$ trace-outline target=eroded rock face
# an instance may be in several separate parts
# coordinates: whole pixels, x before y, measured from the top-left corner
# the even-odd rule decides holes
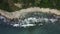
[[[56,22],[60,21],[59,17],[60,17],[60,16],[53,15],[55,14],[50,14],[39,12],[31,12],[33,13],[28,13],[25,15],[21,17],[23,18],[17,18],[11,19],[7,18],[4,16],[0,15],[0,24],[4,24],[13,26],[14,27],[28,27],[35,26],[39,26],[49,23],[55,24]]]

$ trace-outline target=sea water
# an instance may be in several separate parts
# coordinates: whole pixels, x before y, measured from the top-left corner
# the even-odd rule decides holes
[[[58,22],[53,23],[55,24],[51,23],[48,23],[44,25],[39,26],[35,26],[23,28],[22,26],[22,28],[16,27],[12,27],[8,25],[6,26],[3,24],[4,25],[0,24],[0,34],[60,34],[60,22],[56,21]],[[0,20],[0,23],[2,23],[4,22]],[[34,15],[33,14],[33,16],[34,16]],[[35,16],[36,16],[36,15],[35,14]],[[28,18],[28,17],[27,16],[27,18]]]
[[[4,26],[0,25],[0,34],[60,34],[60,24],[58,23],[54,24],[50,23],[48,24],[43,26],[39,26],[27,28],[16,28]]]

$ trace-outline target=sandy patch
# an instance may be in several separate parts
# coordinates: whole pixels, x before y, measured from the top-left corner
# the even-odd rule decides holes
[[[29,12],[45,12],[50,13],[48,12],[53,13],[59,15],[60,15],[60,10],[55,9],[45,8],[34,7],[30,7],[30,8],[20,10],[13,12],[7,12],[3,10],[0,10],[0,13],[8,18],[13,19],[14,18],[18,18],[25,14]]]

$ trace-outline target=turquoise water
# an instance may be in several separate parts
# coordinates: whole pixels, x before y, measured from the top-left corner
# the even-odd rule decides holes
[[[60,34],[60,24],[56,23],[56,24],[49,23],[51,24],[48,24],[43,26],[39,26],[27,28],[16,28],[4,26],[0,25],[0,34]]]

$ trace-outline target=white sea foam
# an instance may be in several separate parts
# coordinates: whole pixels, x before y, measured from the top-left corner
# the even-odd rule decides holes
[[[35,26],[35,24],[23,24],[25,25],[21,25],[21,27],[26,27],[24,28],[31,26]]]
[[[56,19],[50,19],[50,20],[52,23],[58,20]]]
[[[6,17],[0,16],[0,19],[4,19]]]
[[[57,21],[56,19],[52,19],[44,18],[38,18],[38,19],[34,17],[29,17],[31,18],[28,18],[22,21],[22,24],[19,25],[22,27],[27,27],[32,26],[36,26],[35,22],[36,23],[41,22],[41,23],[37,25],[43,25],[42,21],[43,22],[47,22],[48,24],[50,20],[53,24],[56,20]]]
[[[4,21],[5,22],[6,22],[6,18],[2,16],[0,16],[0,19]]]
[[[14,24],[13,27],[19,27],[19,24]]]
[[[12,24],[13,27],[30,27],[30,26],[36,26],[37,23],[39,23],[38,25],[40,26],[40,25],[44,25],[43,22],[48,23],[50,22],[53,23],[57,21],[57,19],[53,19],[53,18],[49,19],[48,18],[40,18],[40,17],[39,18],[36,18],[36,17],[30,17],[30,18],[26,18],[26,19],[22,20],[19,19],[19,22],[17,22],[17,24],[15,22],[13,22],[14,24]],[[7,19],[5,17],[2,16],[0,16],[0,21],[1,19],[5,19],[2,21],[7,22]],[[10,21],[9,23],[11,23]],[[40,23],[39,22],[40,22]]]

